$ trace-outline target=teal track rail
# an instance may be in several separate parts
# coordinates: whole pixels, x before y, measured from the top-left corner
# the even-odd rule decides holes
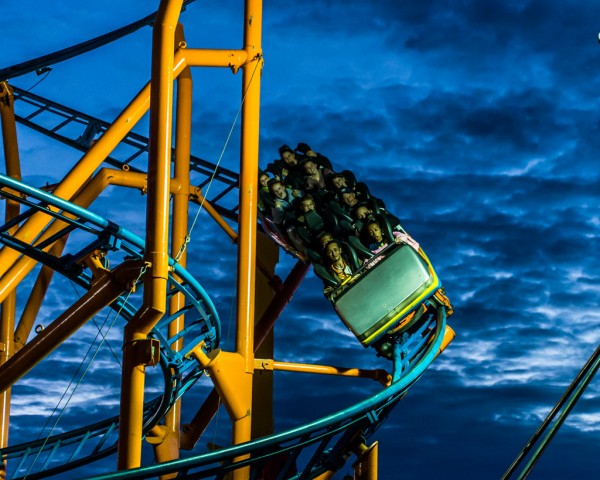
[[[178,478],[223,478],[228,472],[250,465],[253,478],[258,478],[262,469],[276,461],[281,472],[277,478],[290,479],[314,478],[327,471],[340,469],[358,443],[367,440],[385,420],[395,405],[432,362],[440,349],[446,326],[446,310],[430,304],[433,312],[398,339],[395,350],[393,384],[381,392],[351,407],[294,429],[228,448],[181,460],[124,472],[115,472],[91,478],[95,480],[149,478],[178,471]],[[28,208],[18,217],[0,228],[0,242],[51,267],[89,289],[91,278],[77,263],[93,249],[121,250],[129,257],[138,259],[143,257],[144,244],[141,238],[113,223],[74,204],[0,174],[0,196],[20,201]],[[202,373],[196,362],[187,358],[186,354],[202,340],[207,344],[206,351],[217,347],[220,335],[218,315],[206,292],[186,270],[171,261],[175,274],[184,281],[169,280],[173,290],[183,292],[186,297],[186,310],[197,312],[196,319],[189,322],[186,314],[185,348],[180,352],[172,351],[168,346],[181,337],[168,338],[162,333],[170,321],[181,313],[163,317],[151,334],[161,342],[161,363],[165,380],[165,393],[146,405],[144,416],[145,432],[158,423],[169,407],[191,387]],[[45,478],[58,475],[115,453],[118,434],[118,418],[116,417],[49,438],[1,449],[0,455],[9,461],[9,480]],[[50,241],[34,246],[21,242],[8,233],[11,228],[20,224],[32,215],[41,211],[65,223],[64,229],[50,240],[56,239],[74,230],[83,231],[91,235],[92,240],[75,253],[56,258],[43,251]],[[111,305],[129,319],[136,309],[121,298]],[[31,463],[40,455],[44,458],[36,468],[30,468]],[[247,460],[235,460],[247,455]]]
[[[228,448],[190,458],[137,469],[90,477],[85,480],[124,480],[154,478],[164,474],[178,472],[177,479],[193,479],[208,478],[223,479],[227,473],[249,465],[251,469],[251,479],[259,478],[262,468],[274,459],[278,459],[279,473],[276,480],[290,479],[295,480],[314,478],[329,470],[337,470],[345,463],[358,439],[367,440],[385,420],[392,409],[408,390],[420,377],[434,359],[441,345],[446,325],[446,310],[441,308],[410,335],[402,339],[401,346],[406,360],[404,369],[393,384],[381,392],[351,407],[294,429]],[[248,454],[250,459],[235,462],[234,458]],[[302,453],[304,466],[297,465]]]
[[[0,173],[0,196],[18,201],[27,207],[23,213],[0,228],[0,242],[52,268],[85,288],[91,288],[92,276],[77,262],[94,250],[119,251],[129,258],[142,259],[144,251],[144,241],[133,233],[81,207],[6,176]],[[160,340],[160,363],[164,378],[165,390],[163,395],[145,405],[144,420],[145,433],[158,423],[173,404],[193,385],[203,372],[196,361],[188,357],[189,352],[203,341],[206,354],[220,344],[220,321],[214,304],[202,287],[190,273],[171,259],[170,263],[176,276],[169,275],[169,296],[181,292],[185,298],[184,306],[178,312],[164,315],[148,336]],[[116,449],[117,418],[112,418],[80,429],[40,441],[10,447],[0,450],[0,455],[19,466],[6,478],[11,479],[19,478],[19,472],[28,471],[27,478],[39,478],[80,466],[113,453]],[[18,225],[40,211],[66,224],[61,231],[46,241],[33,245],[20,241],[9,233],[10,229]],[[59,238],[76,230],[86,233],[86,240],[77,252],[56,257],[42,250]],[[136,308],[122,296],[110,306],[128,321],[135,314]],[[167,332],[168,324],[182,314],[186,315],[185,328],[175,336],[169,336]],[[38,457],[40,452],[44,453],[46,459],[32,472],[29,464]],[[171,350],[171,345],[184,337],[185,344],[180,351]],[[72,451],[67,457],[63,452],[69,447]]]
[[[60,104],[17,87],[13,85],[15,105],[19,107],[19,113],[14,114],[17,122],[50,138],[82,152],[88,151],[94,138],[103,134],[110,127],[110,123]],[[220,214],[232,221],[237,222],[238,212],[238,195],[239,174],[191,154],[190,159],[190,170],[196,178],[196,186],[202,190],[207,199]],[[147,164],[147,157],[149,146],[148,137],[129,131],[112,154],[105,159],[105,163],[120,170],[128,170],[136,172],[145,172]]]
[[[79,44],[12,66],[0,69],[0,81],[13,78],[46,68],[50,66],[88,52],[112,42],[132,33],[143,27],[153,25],[157,12],[155,12],[139,20],[121,28]],[[183,12],[187,5],[195,0],[184,0],[183,5]]]
[[[314,478],[326,471],[339,469],[346,462],[357,442],[368,439],[385,420],[392,409],[433,360],[441,344],[446,323],[445,309],[439,308],[436,314],[420,322],[410,334],[403,337],[395,350],[393,384],[378,394],[354,406],[303,426],[254,441],[182,460],[125,472],[112,472],[93,479],[148,478],[178,471],[178,478],[223,478],[229,472],[248,465],[252,472],[251,478],[258,478],[262,469],[276,462],[280,471],[278,479]],[[51,267],[88,289],[91,279],[76,261],[95,248],[118,249],[135,258],[143,257],[143,241],[115,224],[86,210],[44,192],[18,183],[8,177],[0,176],[0,186],[19,191],[22,195],[16,197],[6,190],[0,191],[0,195],[20,201],[29,207],[20,217],[0,229],[0,241]],[[46,466],[26,475],[31,480],[54,476],[115,453],[119,418],[111,418],[102,422],[47,439],[45,443],[35,442],[8,447],[0,452],[10,460],[9,466],[22,461],[23,465],[10,480],[19,480],[18,473],[41,449],[50,460]],[[86,151],[95,135],[100,134],[108,128],[107,123],[15,87],[15,99],[30,112],[16,117],[19,122],[81,151]],[[54,205],[62,210],[58,217],[68,224],[56,238],[72,231],[90,231],[93,239],[77,253],[61,258],[55,258],[37,248],[21,244],[8,234],[8,229],[39,210],[48,213],[47,205]],[[174,383],[178,386],[147,405],[144,414],[146,431],[157,422],[172,403],[190,388],[202,373],[194,362],[186,360],[185,352],[171,352],[168,348],[161,352],[161,364],[165,373],[165,386]],[[209,202],[226,218],[237,220],[237,201],[238,174],[192,156],[190,169],[201,178],[200,189],[212,184]],[[147,155],[148,139],[131,132],[123,141],[126,156],[107,158],[106,163],[120,169],[143,171],[137,164]],[[188,272],[175,265],[177,275],[184,279],[183,286],[190,288],[207,301],[206,312],[213,308],[208,297]],[[203,332],[198,339],[190,343],[186,334],[186,345],[193,346],[205,335],[211,349],[219,343],[218,318],[214,311],[216,322],[207,322],[203,328],[214,329],[215,342],[211,333]],[[112,307],[123,310],[122,315],[129,319],[136,310],[119,300]],[[166,317],[151,335],[161,340],[161,346],[175,340],[161,338],[162,326],[170,321]],[[172,382],[169,373],[171,365],[181,372],[180,381]],[[67,128],[75,123],[82,132],[80,136],[69,136],[76,128]],[[45,125],[39,118],[53,119],[54,126]],[[64,461],[64,465],[51,465],[58,457]],[[247,454],[250,458],[240,462],[235,459]],[[65,213],[74,216],[74,220],[65,217]],[[33,198],[36,204],[21,197]]]

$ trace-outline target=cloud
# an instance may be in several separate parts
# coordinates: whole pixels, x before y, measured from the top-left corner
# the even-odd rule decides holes
[[[600,267],[597,258],[599,231],[597,154],[598,150],[597,49],[591,6],[578,2],[550,6],[541,2],[463,2],[460,6],[434,0],[423,2],[325,2],[299,5],[276,1],[265,5],[260,157],[263,166],[277,156],[278,146],[305,141],[330,158],[337,169],[350,169],[396,214],[429,255],[457,311],[449,320],[458,336],[402,400],[379,431],[381,475],[387,479],[401,470],[404,478],[488,478],[502,474],[595,348]],[[132,43],[115,45],[58,67],[33,91],[110,122],[149,78],[149,31],[130,38]],[[391,368],[390,364],[362,346],[343,325],[323,295],[319,279],[309,273],[275,327],[276,360],[367,368]],[[27,49],[4,48],[6,62],[13,63],[53,50],[139,17],[151,7],[137,1],[116,17],[110,5],[95,10],[91,25],[89,5],[69,5],[48,13],[38,1],[26,6],[8,5],[0,22],[5,38],[17,38]],[[381,388],[373,381],[275,372],[276,428],[294,427],[357,402]],[[89,324],[49,359],[45,370],[36,369],[15,387],[11,439],[26,439],[29,426],[44,422],[98,330]],[[218,306],[227,348],[232,348],[234,337],[237,246],[203,213],[188,248],[188,266]],[[214,162],[220,157],[241,101],[240,77],[227,70],[194,71],[193,153]],[[599,423],[594,409],[599,387],[592,385],[550,447],[562,455],[545,457],[535,471],[544,478],[593,477],[598,469],[592,447]],[[240,11],[234,2],[194,2],[183,17],[189,47],[238,48],[241,44]],[[101,386],[77,394],[62,430],[82,425],[82,417],[115,413],[120,368],[105,345],[89,372],[89,384]],[[24,178],[37,186],[60,179],[80,156],[19,126]],[[142,235],[146,200],[136,192],[113,188],[91,208]],[[56,280],[37,322],[46,324],[78,298],[68,282]],[[205,380],[186,393],[185,418],[194,414],[210,386]],[[223,156],[223,166],[238,170],[239,123]],[[222,410],[210,433],[223,444],[229,442],[227,413]],[[109,336],[113,351],[120,352],[121,320]],[[283,253],[277,272],[283,279],[295,261]],[[163,387],[154,370],[148,388],[154,393]],[[29,86],[38,80],[28,76],[15,84]],[[136,130],[147,135],[147,116]]]

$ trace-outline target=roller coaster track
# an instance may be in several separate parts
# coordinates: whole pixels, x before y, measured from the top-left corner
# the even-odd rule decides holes
[[[110,123],[67,107],[17,87],[13,86],[15,100],[21,113],[15,115],[16,121],[55,140],[85,153],[89,149],[95,137],[102,134],[110,127]],[[233,221],[238,221],[238,191],[239,177],[237,173],[195,156],[190,155],[190,169],[201,178],[197,186],[202,191],[210,183],[210,197],[206,199],[221,215]],[[130,131],[122,141],[117,152],[106,158],[105,163],[118,169],[144,173],[147,164],[148,138]]]
[[[130,259],[137,260],[143,258],[144,244],[143,240],[127,230],[99,216],[50,194],[0,174],[0,197],[17,201],[28,207],[24,212],[0,228],[0,242],[57,271],[86,289],[92,288],[93,278],[82,262],[93,252],[101,251],[106,254],[112,251],[120,251]],[[158,423],[175,402],[192,386],[203,373],[196,360],[189,356],[190,351],[201,343],[206,353],[218,347],[220,336],[220,324],[217,312],[211,300],[199,283],[187,271],[170,259],[173,273],[169,278],[169,295],[182,294],[186,300],[184,306],[176,312],[164,316],[148,336],[159,341],[160,357],[159,363],[163,371],[165,390],[163,395],[147,404],[144,413],[144,431],[146,432]],[[114,435],[118,427],[118,418],[112,418],[93,425],[47,439],[5,449],[2,453],[7,459],[18,460],[13,476],[24,470],[29,472],[28,462],[36,459],[40,451],[50,453],[41,466],[44,476],[57,474],[114,453],[116,449]],[[33,246],[23,242],[11,235],[13,228],[40,211],[54,218],[54,224],[61,223],[59,230]],[[44,251],[58,239],[76,230],[87,233],[89,238],[76,253],[58,257]],[[137,308],[127,300],[125,295],[121,295],[111,306],[128,321],[132,318]],[[175,336],[168,336],[167,327],[173,320],[182,315],[186,315],[186,327]],[[65,448],[73,448],[71,455],[66,461],[64,455],[55,455],[60,448],[63,453]],[[170,347],[185,338],[184,348],[176,350]],[[27,478],[37,478],[35,473],[29,473]],[[46,229],[52,229],[52,222]]]
[[[439,351],[446,327],[445,309],[439,307],[438,314],[419,324],[419,330],[403,337],[398,346],[393,383],[379,393],[351,407],[298,428],[213,452],[185,459],[135,470],[111,473],[97,478],[147,478],[178,471],[178,478],[222,478],[228,472],[250,465],[254,476],[271,461],[284,459],[279,478],[315,478],[325,472],[340,468],[358,445],[368,439],[385,420],[395,405],[431,363]],[[0,242],[54,269],[85,288],[91,288],[92,276],[82,265],[84,258],[96,250],[124,252],[126,256],[136,259],[143,258],[143,240],[119,226],[72,203],[0,174],[0,196],[25,204],[29,209],[0,228]],[[196,323],[186,321],[186,330],[176,338],[166,338],[161,332],[175,315],[166,316],[149,336],[160,340],[161,350],[160,364],[163,370],[165,391],[163,395],[147,404],[144,413],[144,433],[159,422],[166,411],[191,387],[203,371],[188,353],[197,345],[204,341],[206,351],[218,347],[219,331],[218,317],[207,295],[191,275],[171,260],[176,276],[183,279],[183,284],[170,279],[174,291],[185,291],[188,308],[194,308],[201,313]],[[0,453],[11,465],[9,480],[45,478],[57,475],[115,453],[118,430],[118,416],[52,437],[2,449]],[[19,122],[81,151],[87,150],[94,136],[108,128],[109,124],[15,87],[15,96],[21,110],[31,110],[27,115],[15,115]],[[205,178],[200,187],[205,185],[213,178],[222,188],[209,201],[228,218],[237,218],[237,205],[231,205],[237,185],[237,174],[193,156],[191,169]],[[36,212],[51,215],[64,226],[47,239],[33,246],[19,241],[8,232]],[[130,150],[124,158],[108,157],[107,163],[118,168],[144,172],[134,164],[148,152],[148,139],[132,132],[122,141]],[[76,229],[88,233],[92,238],[75,253],[58,258],[47,252],[52,242]],[[111,306],[128,319],[136,312],[133,306],[120,298]],[[185,334],[186,348],[179,352],[165,347]],[[45,455],[39,466],[30,467],[40,453]],[[74,124],[83,132],[78,136]],[[220,204],[225,200],[230,202],[226,207]],[[62,132],[76,132],[69,137]],[[247,460],[238,459],[249,454]],[[304,465],[298,465],[302,457]]]
[[[153,478],[159,475],[178,472],[178,479],[214,478],[222,479],[227,473],[250,464],[254,475],[249,478],[256,478],[265,464],[275,457],[285,457],[277,479],[294,479],[315,478],[328,471],[334,471],[340,468],[361,442],[369,438],[385,420],[393,408],[431,363],[439,352],[446,327],[446,310],[442,307],[437,310],[437,315],[433,316],[410,335],[400,340],[399,346],[402,351],[394,376],[394,382],[381,392],[351,407],[300,427],[232,447],[191,458],[129,471],[91,477],[87,480],[115,480]],[[303,466],[297,466],[296,462],[305,449],[309,455]],[[235,462],[235,458],[250,453],[250,459]]]
[[[276,468],[278,473],[267,478],[288,479],[316,478],[340,469],[354,452],[360,451],[408,390],[420,377],[444,347],[447,331],[445,307],[427,299],[426,314],[393,341],[392,376],[383,371],[385,388],[352,406],[294,428],[184,459],[92,477],[96,480],[146,478],[177,473],[177,478],[223,478],[244,468],[252,479],[263,478],[264,470]],[[5,175],[0,175],[0,196],[26,208],[0,228],[0,242],[26,259],[41,263],[93,293],[98,278],[125,265],[139,265],[140,273],[136,281],[140,286],[146,255],[144,241],[126,229],[77,204],[76,200],[69,201]],[[163,394],[143,406],[143,436],[150,435],[172,406],[188,392],[206,369],[212,376],[215,367],[202,362],[211,354],[219,355],[220,322],[214,305],[196,279],[171,258],[167,295],[182,295],[186,301],[182,307],[163,316],[149,333],[147,360],[136,365],[160,364],[164,382]],[[116,452],[120,433],[127,425],[120,425],[118,416],[43,439],[0,449],[0,457],[8,463],[7,479],[12,480],[60,477],[70,471],[83,478],[82,470],[74,470]],[[86,153],[115,125],[66,107],[13,86],[15,103],[19,106],[16,121],[66,145]],[[242,211],[252,203],[243,201],[245,189],[238,189],[248,167],[239,174],[191,155],[190,169],[199,193],[205,189],[208,203],[217,213],[234,222],[239,220],[241,232],[248,222]],[[103,162],[124,171],[145,173],[150,150],[148,138],[117,126],[124,136]],[[45,67],[111,41],[152,22],[154,14],[121,30],[51,55],[0,71],[0,79],[10,78]],[[244,73],[248,78],[262,63],[262,53],[249,55],[250,48],[218,52],[219,65],[234,70],[249,67]],[[140,306],[124,292],[109,305],[132,324]],[[18,233],[19,227],[41,216],[49,220],[43,230],[27,242]],[[65,254],[53,247],[68,236],[75,244],[75,250]],[[175,335],[168,332],[168,324],[185,314],[185,327]],[[18,352],[0,367],[0,375],[20,356]],[[251,33],[261,22],[245,21],[245,28]],[[117,259],[118,266],[110,271],[104,259]],[[243,140],[241,158],[250,149]],[[239,244],[240,251],[247,249],[251,242]]]
[[[179,472],[178,478],[222,478],[228,472],[250,464],[257,475],[265,464],[275,457],[285,457],[279,478],[313,478],[327,471],[341,467],[358,442],[367,439],[387,417],[394,406],[431,363],[440,349],[446,326],[445,309],[441,308],[425,322],[420,323],[418,329],[399,338],[398,353],[395,358],[393,383],[381,392],[351,407],[301,427],[235,446],[195,457],[145,468],[95,477],[101,479],[149,478],[161,474]],[[78,264],[91,250],[120,248],[132,257],[141,258],[142,240],[126,230],[69,202],[0,174],[0,196],[23,202],[29,209],[0,230],[0,240],[7,245],[50,266],[86,287],[90,286],[90,277]],[[174,273],[185,281],[180,283],[171,278],[172,291],[184,292],[187,300],[186,311],[193,309],[199,313],[197,321],[186,321],[187,329],[175,338],[165,338],[159,331],[181,312],[164,318],[150,335],[161,341],[161,364],[165,378],[165,394],[146,405],[145,432],[157,423],[172,404],[192,386],[202,372],[188,354],[201,341],[207,350],[217,347],[219,336],[218,318],[210,300],[203,290],[185,270],[174,263]],[[119,419],[115,417],[53,437],[3,449],[0,453],[4,458],[18,463],[9,479],[26,478],[18,475],[42,452],[47,454],[42,465],[25,476],[31,479],[53,476],[114,453],[116,449],[115,439]],[[75,255],[60,259],[52,258],[42,250],[48,242],[33,246],[17,241],[6,232],[16,223],[23,221],[35,212],[43,212],[66,224],[60,235],[74,228],[84,230],[95,238]],[[178,352],[167,347],[185,334],[186,347]],[[117,307],[127,319],[133,311],[122,298]],[[305,450],[311,454],[302,468],[296,463]],[[251,454],[247,460],[235,460],[246,454]]]

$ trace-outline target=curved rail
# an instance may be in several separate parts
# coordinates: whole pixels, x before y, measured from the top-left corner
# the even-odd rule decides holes
[[[251,478],[257,478],[260,472],[269,462],[277,461],[279,474],[277,478],[286,479],[315,478],[330,470],[337,470],[345,463],[348,455],[357,445],[372,435],[400,399],[420,377],[437,355],[443,340],[446,323],[446,310],[441,306],[431,318],[409,336],[402,338],[401,343],[407,366],[394,383],[383,391],[353,406],[300,427],[242,444],[190,458],[137,469],[89,477],[86,480],[122,480],[152,478],[178,471],[177,479],[195,479],[213,477],[221,479],[229,472],[250,465],[252,469]],[[301,453],[310,455],[302,469],[296,463]],[[240,461],[234,460],[248,453],[250,458]]]
[[[85,209],[41,190],[0,174],[0,197],[9,198],[25,205],[29,208],[10,222],[0,227],[0,242],[56,270],[85,288],[91,288],[92,276],[80,263],[93,251],[121,251],[130,258],[143,259],[144,241],[131,232]],[[144,432],[157,424],[169,409],[195,382],[203,373],[197,362],[187,355],[202,342],[206,353],[217,347],[220,339],[220,321],[214,304],[196,279],[185,269],[170,258],[173,274],[169,274],[169,295],[183,294],[185,301],[184,306],[176,312],[164,315],[148,336],[160,341],[160,362],[165,382],[165,393],[146,405],[144,415]],[[42,452],[47,452],[47,457],[38,470],[27,474],[27,478],[36,478],[58,473],[90,462],[110,454],[116,450],[116,431],[119,419],[115,417],[80,429],[43,440],[10,447],[0,450],[0,455],[4,458],[19,462],[11,477],[29,468],[29,464]],[[41,212],[51,216],[63,224],[59,231],[33,245],[24,242],[11,235],[11,230],[32,215]],[[59,258],[45,251],[52,243],[76,229],[91,236],[76,253],[63,255]],[[110,306],[127,320],[132,318],[137,309],[122,295]],[[186,319],[184,328],[177,335],[171,336],[167,333],[168,324],[185,313]],[[185,337],[185,345],[178,351],[170,347]],[[74,452],[66,459],[62,448],[70,446]]]
[[[7,80],[39,70],[88,52],[112,42],[130,34],[145,26],[152,26],[157,13],[157,11],[130,24],[108,33],[94,38],[76,45],[18,64],[0,69],[0,80]],[[186,5],[193,2],[195,0],[183,0],[184,11]]]
[[[422,374],[439,352],[446,326],[446,310],[431,303],[432,314],[399,338],[395,351],[393,384],[383,391],[351,407],[298,428],[218,451],[186,459],[124,472],[111,473],[93,479],[145,478],[177,471],[180,478],[204,478],[215,475],[219,478],[227,472],[249,465],[257,473],[272,462],[277,462],[284,478],[313,478],[329,470],[339,469],[353,449],[373,433],[408,389]],[[0,196],[17,200],[29,207],[24,213],[0,229],[0,241],[48,265],[85,286],[91,286],[91,278],[78,262],[94,249],[121,250],[137,259],[143,257],[143,241],[132,233],[105,219],[69,202],[0,174]],[[186,335],[186,349],[176,352],[166,346],[178,339],[162,337],[161,330],[180,312],[162,319],[151,334],[161,342],[161,363],[165,377],[166,393],[145,406],[145,432],[157,423],[172,403],[183,395],[202,373],[197,363],[185,357],[200,341],[208,342],[210,350],[218,345],[218,318],[210,299],[188,272],[172,262],[175,273],[184,280],[181,284],[171,277],[172,288],[185,294],[187,308],[200,312],[201,329],[190,343]],[[5,448],[0,453],[5,458],[18,463],[10,478],[16,480],[40,452],[45,455],[43,465],[25,476],[30,479],[43,478],[61,473],[115,453],[118,421],[117,417],[43,440]],[[51,216],[65,225],[59,232],[33,246],[19,241],[7,232],[38,211]],[[92,240],[76,253],[57,258],[44,251],[53,241],[75,229],[92,234]],[[131,317],[136,310],[122,299],[112,306],[123,311],[125,317]],[[301,455],[310,458],[300,470],[297,464]],[[248,454],[250,458],[240,461],[236,459]]]

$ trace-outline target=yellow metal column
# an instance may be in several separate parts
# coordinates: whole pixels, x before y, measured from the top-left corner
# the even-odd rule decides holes
[[[238,401],[246,402],[243,409],[246,413],[244,417],[234,420],[233,429],[233,443],[238,444],[251,439],[252,391],[252,377],[254,370],[254,316],[256,240],[258,165],[260,102],[260,95],[262,64],[261,34],[262,26],[262,0],[246,0],[245,9],[244,49],[248,52],[248,62],[243,66],[242,95],[244,101],[242,111],[241,154],[239,200],[240,211],[239,220],[237,298],[237,322],[236,353],[240,354],[247,378],[239,386]],[[249,468],[234,472],[233,479],[246,479],[249,475]]]
[[[7,175],[21,181],[20,162],[18,148],[16,125],[14,113],[14,99],[13,92],[7,82],[0,82],[0,111],[4,151]],[[14,353],[14,337],[16,302],[16,289],[1,303],[0,328],[0,366],[6,363]],[[8,446],[8,439],[10,420],[10,412],[11,390],[7,389],[0,396],[0,448]],[[7,199],[5,213],[6,222],[19,215],[20,205],[17,201]],[[5,473],[6,461],[0,467],[0,477],[4,477]]]
[[[54,274],[54,270],[48,266],[44,265],[41,269],[35,282],[14,333],[15,351],[20,350],[26,343],[42,305],[43,300]],[[56,242],[49,250],[50,254],[58,257],[62,254],[66,241],[66,236]],[[31,265],[32,267],[36,264],[32,261]],[[17,291],[13,289],[11,295]]]
[[[377,480],[378,476],[378,442],[374,442],[371,446],[367,447],[365,444],[360,445],[359,449],[360,451],[358,460],[353,464],[354,472],[354,480]]]
[[[121,386],[120,427],[118,447],[118,468],[122,470],[141,466],[141,450],[146,360],[139,355],[140,346],[147,340],[147,334],[166,311],[167,280],[169,271],[168,255],[170,177],[172,138],[172,119],[175,37],[175,31],[183,0],[162,0],[157,13],[153,31],[151,92],[150,97],[150,142],[148,176],[148,192],[146,218],[146,249],[145,258],[148,268],[144,281],[143,306],[125,328],[123,354],[123,372]]]
[[[177,79],[176,137],[175,146],[174,179],[179,188],[173,195],[172,233],[171,238],[171,256],[176,259],[181,266],[185,267],[187,258],[186,241],[188,230],[190,180],[190,151],[192,112],[192,89],[193,85],[190,68],[185,68]],[[157,437],[148,439],[154,445],[155,454],[159,463],[179,458],[180,438],[181,401],[177,401],[165,417],[165,423],[152,430]],[[171,297],[169,308],[172,315],[183,308],[185,304],[184,294],[178,293]],[[184,328],[184,318],[182,314],[170,323],[168,329],[169,337],[175,336]],[[179,48],[185,48],[183,29],[180,23],[176,31],[176,41]],[[182,338],[170,348],[179,351],[183,345]],[[175,478],[176,474],[161,476],[161,480]]]

